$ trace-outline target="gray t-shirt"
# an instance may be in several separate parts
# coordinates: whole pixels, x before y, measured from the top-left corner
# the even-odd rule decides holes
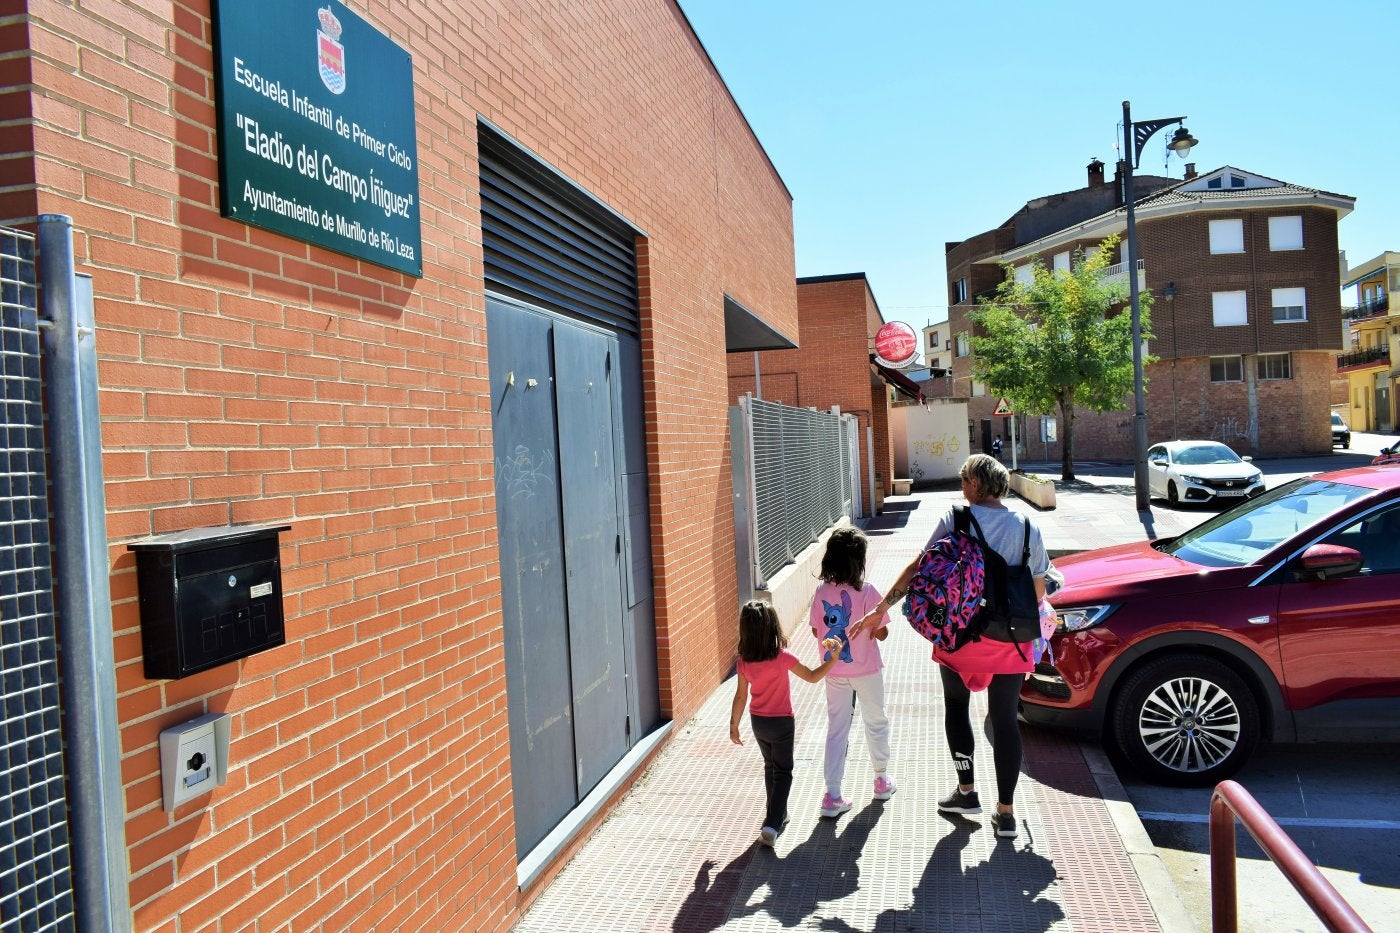
[[[1033,577],[1043,577],[1051,565],[1038,526],[1030,519],[1002,506],[973,505],[968,507],[977,521],[987,545],[1003,557],[1009,567],[1020,566],[1025,525],[1029,523],[1030,531],[1029,545],[1030,551],[1029,563]],[[926,548],[952,531],[954,526],[954,515],[951,507],[940,520],[926,544]]]

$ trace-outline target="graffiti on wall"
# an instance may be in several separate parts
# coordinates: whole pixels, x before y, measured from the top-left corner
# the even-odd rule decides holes
[[[1248,439],[1249,435],[1243,424],[1237,419],[1231,417],[1221,421],[1217,421],[1211,430],[1210,439],[1226,443],[1233,439]]]
[[[946,477],[950,472],[956,476],[956,470],[961,464],[967,440],[954,431],[938,435],[917,439],[911,439],[909,445],[909,468],[912,479],[917,482],[930,475]]]

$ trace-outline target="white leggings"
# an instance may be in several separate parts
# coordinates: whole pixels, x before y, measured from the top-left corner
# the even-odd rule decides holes
[[[827,792],[834,798],[840,796],[847,755],[849,734],[854,714],[854,703],[859,700],[871,764],[876,772],[886,771],[890,756],[890,724],[884,708],[883,672],[877,672],[857,677],[827,677],[825,681],[828,721],[824,774]]]

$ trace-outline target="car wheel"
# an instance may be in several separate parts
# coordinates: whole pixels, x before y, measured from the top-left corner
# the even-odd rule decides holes
[[[1177,487],[1174,481],[1169,481],[1167,489],[1167,499],[1171,507],[1177,507],[1180,501]]]
[[[1119,752],[1144,778],[1159,784],[1178,786],[1209,786],[1234,774],[1248,760],[1260,738],[1260,717],[1257,700],[1245,681],[1225,664],[1201,654],[1177,654],[1150,662],[1128,676],[1110,710],[1110,735]]]

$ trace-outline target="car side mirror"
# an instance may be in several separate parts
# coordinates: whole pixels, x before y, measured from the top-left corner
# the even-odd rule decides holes
[[[1251,455],[1245,455],[1241,457],[1242,461],[1247,463],[1252,462],[1253,458]]]
[[[1298,562],[1298,578],[1304,580],[1322,580],[1354,574],[1360,570],[1363,560],[1361,553],[1355,549],[1339,545],[1315,544],[1304,551]]]

